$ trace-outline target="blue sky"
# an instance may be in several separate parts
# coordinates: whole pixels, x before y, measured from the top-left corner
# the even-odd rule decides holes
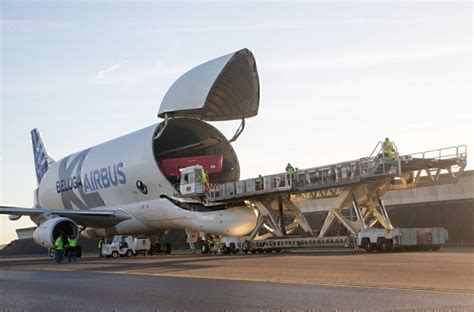
[[[34,127],[39,128],[49,153],[55,159],[160,121],[156,117],[161,100],[169,86],[185,71],[205,61],[245,47],[255,54],[261,82],[260,115],[247,121],[246,129],[234,146],[239,156],[243,178],[282,171],[288,161],[300,168],[309,167],[367,156],[378,141],[388,136],[394,140],[403,154],[467,143],[472,150],[472,2],[416,2],[394,1],[370,2],[221,2],[190,2],[58,1],[50,2],[2,1],[0,5],[1,17],[1,124],[0,203],[28,207],[32,206],[35,180],[29,132]],[[15,223],[0,216],[0,244],[15,237],[14,227],[29,225],[26,217]],[[234,121],[215,123],[229,138],[239,123]]]

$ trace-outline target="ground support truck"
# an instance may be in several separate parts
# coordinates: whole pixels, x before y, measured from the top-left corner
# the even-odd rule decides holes
[[[201,245],[201,250],[203,254],[212,252],[225,254],[248,253],[280,252],[283,249],[317,248],[319,249],[342,248],[351,248],[368,252],[415,251],[437,251],[448,239],[448,231],[443,228],[394,228],[390,230],[382,229],[369,229],[360,231],[356,236],[339,236],[317,237],[288,236],[284,237],[263,239],[264,240],[251,240],[250,236],[240,237],[223,237],[218,241],[203,241]]]
[[[147,256],[150,251],[151,244],[150,239],[146,238],[136,238],[132,236],[116,235],[113,239],[111,243],[104,244],[102,248],[102,254],[107,258],[129,257],[136,256],[140,254]]]

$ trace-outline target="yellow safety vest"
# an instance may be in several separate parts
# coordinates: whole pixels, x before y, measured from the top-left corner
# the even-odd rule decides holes
[[[392,152],[393,146],[394,148],[394,143],[390,141],[389,142],[385,141],[384,141],[383,145],[383,149],[384,153],[391,154]]]
[[[203,172],[201,175],[201,182],[204,183],[208,183],[208,176],[207,172]]]
[[[72,247],[76,247],[77,245],[77,240],[75,239],[68,239],[69,246]]]
[[[64,245],[61,237],[58,237],[55,242],[55,246],[56,250],[62,250],[64,249]]]
[[[100,249],[103,245],[104,241],[101,239],[100,241],[99,239],[98,246]]]

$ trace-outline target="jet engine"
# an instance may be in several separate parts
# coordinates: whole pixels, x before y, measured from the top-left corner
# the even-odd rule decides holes
[[[75,222],[68,218],[60,217],[56,217],[47,220],[41,223],[33,233],[33,238],[36,243],[46,248],[54,248],[54,243],[57,238],[63,233],[67,237],[72,236],[77,238],[78,234],[78,227]]]

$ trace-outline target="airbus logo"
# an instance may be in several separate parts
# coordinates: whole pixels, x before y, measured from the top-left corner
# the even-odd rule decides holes
[[[102,207],[106,205],[98,190],[109,188],[120,184],[124,184],[128,181],[124,171],[124,163],[120,162],[90,171],[82,174],[83,163],[90,149],[86,149],[75,155],[66,157],[59,163],[58,179],[56,182],[56,191],[60,196],[64,209],[73,209],[74,205],[78,209],[88,209],[96,207]],[[78,192],[74,192],[75,188]]]
[[[56,183],[56,187],[57,193],[67,192],[79,188],[83,188],[85,193],[102,189],[106,189],[121,184],[126,184],[126,176],[123,170],[124,165],[123,162],[119,162],[119,163],[93,170],[88,173],[85,173],[83,177],[75,175],[67,178],[58,180]]]

